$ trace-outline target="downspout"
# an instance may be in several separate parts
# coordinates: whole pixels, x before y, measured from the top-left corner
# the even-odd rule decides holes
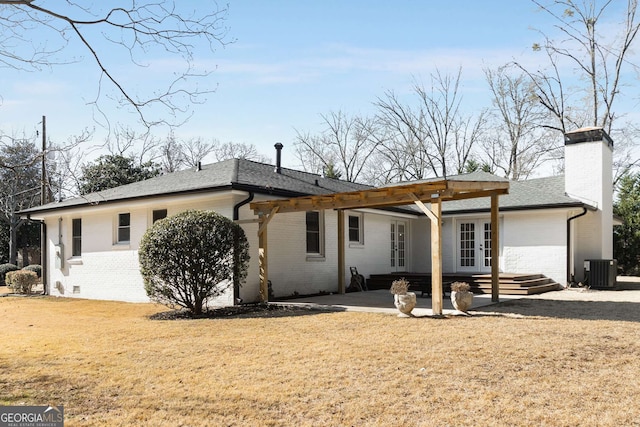
[[[239,220],[239,210],[242,206],[247,204],[251,202],[252,201],[254,197],[254,193],[250,191],[248,197],[245,199],[236,204],[233,209],[233,219],[234,221]]]
[[[570,284],[574,282],[574,277],[571,273],[571,222],[576,219],[583,216],[587,214],[587,208],[583,206],[583,212],[579,214],[573,216],[567,219],[567,243],[566,245],[567,249],[566,260],[567,266],[566,264],[567,276],[567,283]]]
[[[239,274],[237,270],[238,261],[237,256],[237,252],[238,251],[234,250],[234,260],[233,291],[233,305],[242,301],[239,296],[239,292],[240,284],[238,278]],[[247,198],[237,203],[233,208],[233,220],[235,221],[239,220],[239,209],[243,206],[251,202],[254,198],[254,193],[250,191]],[[234,230],[234,249],[238,244],[239,237]]]

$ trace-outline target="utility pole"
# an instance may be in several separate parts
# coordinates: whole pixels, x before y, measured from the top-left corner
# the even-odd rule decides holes
[[[42,205],[46,204],[48,201],[46,166],[46,151],[47,147],[46,138],[46,116],[42,115],[42,147],[41,170],[41,196],[40,200]],[[40,256],[41,260],[40,263],[42,270],[43,294],[49,295],[48,282],[47,236],[46,225],[43,219],[40,224],[41,232],[41,249]]]
[[[46,116],[42,115],[42,146],[41,169],[41,205],[47,204],[48,200],[47,194],[46,175],[46,139]]]

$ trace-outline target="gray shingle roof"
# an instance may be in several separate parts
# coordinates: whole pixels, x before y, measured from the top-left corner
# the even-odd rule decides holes
[[[282,168],[280,174],[276,173],[273,165],[242,159],[231,159],[220,162],[202,166],[201,170],[189,169],[168,174],[142,181],[66,200],[24,210],[23,214],[137,199],[200,192],[212,192],[234,189],[250,191],[260,194],[268,194],[284,198],[309,195],[317,195],[370,189],[374,187],[341,180],[326,178],[319,175],[286,168]],[[547,207],[571,207],[584,205],[579,201],[569,197],[564,193],[564,180],[561,176],[523,181],[510,181],[509,195],[500,196],[500,210],[532,209]],[[456,201],[451,201],[443,203],[443,212],[449,214],[459,212],[490,211],[490,198],[478,198]],[[508,181],[483,171],[449,177],[448,180],[465,181]],[[405,211],[417,211],[412,206],[398,207]]]
[[[285,197],[293,197],[301,195],[313,195],[352,191],[371,188],[365,185],[323,177],[319,175],[286,168],[282,168],[280,174],[276,173],[273,165],[266,164],[243,159],[232,159],[202,166],[201,170],[184,170],[121,186],[24,210],[22,213],[30,213],[136,199],[199,192],[239,189],[251,190],[257,193],[268,194]]]
[[[558,207],[569,207],[584,206],[582,202],[566,195],[564,187],[564,176],[554,176],[552,177],[540,178],[523,181],[510,181],[509,194],[500,196],[499,201],[500,210],[515,210],[536,209]],[[490,210],[490,197],[445,202],[442,207],[444,213],[450,214],[454,213]],[[466,180],[486,180],[490,178],[495,181],[496,176],[483,172],[476,172],[464,175]]]

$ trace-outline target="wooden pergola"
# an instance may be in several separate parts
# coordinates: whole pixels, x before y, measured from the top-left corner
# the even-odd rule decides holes
[[[393,207],[414,204],[429,218],[431,223],[432,309],[434,315],[441,315],[443,306],[442,275],[442,223],[441,219],[442,203],[446,201],[485,197],[491,197],[491,259],[497,261],[499,256],[498,222],[499,196],[508,193],[509,185],[508,181],[471,181],[458,178],[450,179],[437,178],[429,180],[358,191],[308,196],[287,199],[252,202],[249,206],[259,218],[258,236],[259,240],[260,295],[263,302],[268,302],[268,264],[267,233],[268,225],[275,215],[281,213],[301,212],[333,209],[338,211],[338,284],[340,294],[345,292],[345,238],[344,209]],[[492,301],[499,301],[499,273],[498,262],[491,262],[492,290]]]

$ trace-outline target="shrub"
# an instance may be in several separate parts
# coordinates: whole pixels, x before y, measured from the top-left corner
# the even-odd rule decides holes
[[[6,274],[6,281],[7,285],[11,287],[16,293],[20,293],[30,295],[33,291],[33,287],[37,284],[38,280],[38,275],[34,272],[23,269],[19,270],[11,271]]]
[[[32,264],[23,268],[23,270],[32,271],[36,273],[38,278],[41,278],[42,276],[42,269],[41,265],[36,264]]]
[[[239,283],[246,278],[249,258],[247,239],[242,228],[226,217],[211,211],[190,210],[156,222],[143,236],[139,250],[139,260],[147,294],[152,300],[169,306],[186,308],[196,315],[201,314],[208,300],[221,295],[233,285],[234,278]]]
[[[465,292],[470,291],[470,286],[468,283],[464,282],[455,282],[451,284],[451,290],[455,292]]]
[[[395,295],[401,295],[406,294],[409,288],[410,284],[405,278],[399,278],[401,279],[394,280],[391,285],[390,292]]]
[[[8,263],[4,263],[6,264],[0,264],[0,284],[2,285],[6,285],[6,274],[12,271],[20,270],[19,269],[16,265]]]

